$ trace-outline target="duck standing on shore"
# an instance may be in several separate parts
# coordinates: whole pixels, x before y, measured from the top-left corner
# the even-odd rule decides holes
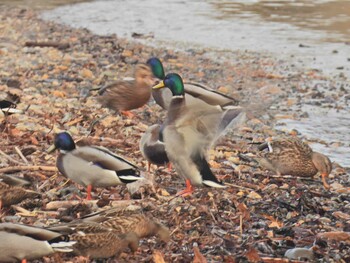
[[[200,83],[188,82],[184,82],[184,86],[185,96],[188,104],[195,103],[198,99],[210,105],[214,106],[218,106],[224,109],[230,106],[235,106],[239,103],[237,100],[229,96],[209,88],[204,85]],[[152,91],[152,95],[157,104],[163,108],[163,109],[168,110],[170,105],[170,102],[172,98],[172,94],[170,90],[166,89],[158,89]],[[154,76],[160,80],[163,80],[165,77],[164,68],[161,61],[157,57],[152,57],[146,62],[151,68]]]
[[[60,149],[60,154],[57,159],[57,168],[63,175],[77,183],[87,187],[87,199],[91,201],[91,193],[92,187],[107,187],[125,184],[141,179],[138,167],[121,157],[102,147],[94,146],[85,146],[77,148],[70,134],[66,132],[62,132],[56,135],[54,145],[50,147],[48,151],[51,152],[56,149]]]
[[[238,124],[244,119],[245,115],[241,108],[237,108],[223,111],[220,107],[212,106],[201,100],[196,100],[187,104],[187,96],[185,96],[184,84],[181,77],[175,73],[170,73],[157,85],[153,89],[169,88],[172,94],[166,120],[164,124],[163,135],[166,153],[169,159],[173,164],[177,172],[186,179],[186,189],[176,194],[185,196],[192,194],[194,185],[204,185],[212,187],[223,188],[225,187],[215,176],[212,172],[206,159],[206,153],[208,149],[222,132],[222,129]]]
[[[129,117],[133,117],[133,114],[129,112],[129,110],[136,109],[146,104],[150,98],[151,94],[151,88],[154,84],[155,80],[151,68],[146,64],[137,64],[135,69],[134,76],[134,80],[120,80],[105,86],[98,91],[99,96],[98,100],[103,106],[121,113]]]
[[[281,137],[268,142],[264,143],[259,146],[259,150],[263,151],[268,148],[268,152],[261,152],[260,156],[252,158],[255,161],[261,166],[268,170],[275,172],[278,175],[287,175],[303,177],[311,177],[315,175],[319,172],[321,173],[322,181],[325,188],[329,189],[330,187],[326,180],[332,170],[332,163],[328,157],[320,153],[313,151],[310,146],[305,143],[298,138],[294,137],[290,138]]]

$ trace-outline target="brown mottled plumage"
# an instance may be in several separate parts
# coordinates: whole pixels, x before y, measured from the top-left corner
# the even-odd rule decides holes
[[[140,213],[139,211],[128,211],[115,209],[111,209],[88,215],[81,220],[88,222],[96,222],[100,223],[104,227],[111,228],[115,230],[119,233],[124,233],[133,232],[137,234],[139,238],[150,237],[155,235],[159,237],[162,241],[167,242],[170,240],[170,233],[168,228],[156,221],[152,218]]]
[[[109,258],[115,256],[117,256],[128,248],[130,248],[133,252],[137,250],[139,241],[139,237],[134,233],[130,232],[130,233],[120,235],[113,231],[106,232],[88,233],[84,233],[80,231],[70,236],[70,239],[77,242],[73,247],[75,253],[79,255],[86,256],[94,259],[103,258]]]
[[[262,154],[262,157],[255,158],[262,167],[275,172],[279,175],[288,175],[304,177],[311,177],[315,175],[319,172],[321,173],[323,184],[325,188],[330,188],[326,180],[332,169],[332,165],[330,159],[326,156],[320,153],[313,151],[308,145],[297,138],[280,138],[264,144],[259,148],[262,150],[268,147],[270,151]]]
[[[146,104],[149,99],[151,95],[151,88],[154,83],[153,73],[148,65],[144,64],[138,64],[136,66],[134,75],[135,79],[127,81],[118,81],[110,84],[106,86],[99,90],[100,97],[98,99],[103,106],[116,111],[126,111],[138,108]]]
[[[73,249],[75,254],[89,257],[93,259],[104,258],[108,258],[119,255],[119,253],[124,251],[128,248],[130,248],[132,252],[137,250],[139,242],[139,238],[134,232],[121,233],[112,228],[104,226],[102,224],[95,222],[85,222],[82,220],[77,220],[77,221],[65,224],[61,224],[47,228],[48,230],[57,232],[61,234],[68,235],[71,241],[76,241],[76,244],[73,245]]]
[[[19,203],[24,200],[28,198],[34,198],[40,196],[40,193],[30,190],[25,189],[21,187],[10,186],[2,182],[0,182],[0,208],[3,206],[8,206]]]

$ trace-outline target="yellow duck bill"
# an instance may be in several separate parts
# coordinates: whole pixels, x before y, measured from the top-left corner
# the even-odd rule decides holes
[[[165,87],[164,81],[159,82],[157,85],[156,85],[151,88],[153,89],[160,89]]]

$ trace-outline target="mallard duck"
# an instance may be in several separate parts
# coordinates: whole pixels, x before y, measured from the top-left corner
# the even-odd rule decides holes
[[[70,134],[66,132],[62,132],[56,135],[54,145],[50,147],[49,152],[59,149],[61,153],[57,159],[57,168],[63,175],[77,183],[87,187],[87,199],[90,200],[92,187],[107,187],[130,183],[135,181],[141,179],[138,167],[121,157],[111,152],[106,148],[95,146],[85,146],[77,148]]]
[[[44,229],[30,226],[10,223],[2,223],[0,226],[0,262],[16,262],[20,261],[25,262],[26,259],[32,260],[41,258],[41,257],[50,255],[56,252],[69,252],[73,251],[72,247],[76,242],[69,242],[67,237],[58,233]]]
[[[74,253],[78,255],[86,256],[93,259],[99,259],[110,258],[114,256],[118,256],[122,252],[129,248],[133,253],[138,249],[139,239],[137,235],[132,232],[125,234],[118,234],[113,231],[107,232],[91,233],[87,233],[78,232],[70,236],[71,240],[78,242],[74,246]]]
[[[211,105],[215,106],[219,106],[224,109],[227,107],[237,105],[237,100],[229,96],[209,88],[202,84],[191,82],[184,82],[185,98],[186,96],[187,103],[191,103],[192,101],[201,100]],[[161,90],[153,90],[152,95],[157,104],[161,106],[164,109],[168,110],[172,96],[171,90],[163,89]],[[161,62],[158,58],[154,57],[148,60],[147,63],[151,68],[154,76],[161,80],[165,78],[164,70],[163,66]]]
[[[54,231],[69,236],[69,239],[77,242],[73,246],[73,252],[77,255],[85,256],[94,259],[98,259],[109,258],[114,256],[118,256],[120,252],[124,251],[129,247],[133,252],[137,250],[139,242],[139,238],[134,232],[123,233],[116,231],[112,228],[104,226],[101,224],[93,222],[85,222],[82,220],[77,220],[77,222],[73,222],[66,224],[61,224],[48,227],[48,230]]]
[[[162,224],[158,222],[153,218],[144,214],[139,211],[129,211],[112,208],[84,216],[81,220],[85,222],[92,222],[99,223],[101,226],[114,229],[117,233],[124,233],[133,232],[140,238],[144,238],[154,236],[158,236],[161,241],[168,242],[170,239],[170,234],[169,229]]]
[[[254,158],[261,166],[276,173],[278,175],[287,175],[305,177],[311,177],[320,172],[321,174],[324,187],[328,189],[330,187],[325,178],[332,172],[332,163],[328,157],[320,153],[313,151],[310,146],[305,143],[298,138],[293,137],[291,138],[279,138],[263,144],[259,146],[260,151],[269,148],[269,152],[262,152],[260,157]]]
[[[186,179],[186,189],[177,195],[190,195],[193,191],[193,185],[204,185],[213,187],[224,188],[225,186],[219,182],[212,172],[206,159],[206,153],[208,149],[221,133],[225,129],[232,123],[240,123],[245,114],[241,108],[232,109],[224,111],[219,107],[212,106],[201,100],[197,100],[187,104],[187,97],[185,94],[182,78],[176,73],[170,73],[157,85],[152,88],[157,89],[168,87],[172,93],[172,98],[170,103],[166,121],[164,124],[163,135],[166,153],[169,159],[173,164],[177,172]]]
[[[164,143],[162,140],[162,136],[161,132],[162,126],[158,124],[157,124],[150,126],[142,136],[140,142],[140,149],[143,156],[148,162],[148,171],[150,171],[150,164],[152,163],[158,165],[164,165],[169,163],[169,160],[165,151],[165,148]]]
[[[133,114],[128,114],[127,111],[141,107],[147,103],[150,98],[151,94],[151,88],[154,83],[154,79],[153,74],[149,66],[145,64],[137,64],[135,70],[134,74],[135,80],[123,80],[112,83],[100,89],[98,93],[100,95],[98,99],[102,106],[109,108],[118,112],[120,111],[129,116]]]
[[[31,190],[25,189],[21,187],[11,186],[5,183],[1,182],[0,183],[0,210],[4,205],[4,207],[19,203],[24,200],[28,198],[35,198],[40,196],[40,193]]]

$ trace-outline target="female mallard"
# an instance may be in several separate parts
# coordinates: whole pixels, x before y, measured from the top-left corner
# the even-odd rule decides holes
[[[278,139],[263,144],[258,148],[261,150],[268,148],[270,152],[262,153],[262,157],[254,158],[261,166],[276,173],[278,175],[287,175],[305,177],[311,177],[320,172],[321,174],[324,187],[328,189],[330,187],[326,180],[332,170],[332,165],[330,159],[326,156],[320,153],[313,151],[308,145],[297,138],[278,138]]]
[[[31,190],[25,189],[21,187],[11,186],[5,183],[1,182],[0,183],[0,209],[1,209],[3,205],[4,207],[19,203],[24,200],[28,198],[35,198],[40,196],[40,193]]]
[[[99,259],[110,258],[115,256],[129,248],[133,252],[137,250],[139,242],[139,238],[134,232],[123,233],[125,234],[116,231],[112,228],[106,227],[100,224],[92,222],[86,222],[79,220],[76,222],[48,227],[49,230],[61,233],[61,234],[68,235],[70,240],[76,242],[73,246],[73,252],[77,255],[88,257],[92,259]]]
[[[17,262],[19,261],[26,262],[26,259],[32,260],[39,259],[42,257],[50,255],[56,252],[69,252],[73,251],[72,246],[76,242],[67,242],[68,238],[61,234],[45,229],[17,224],[9,223],[2,223],[0,226],[0,262]]]
[[[190,82],[184,82],[184,88],[186,96],[187,103],[191,103],[192,101],[201,100],[211,105],[215,106],[219,106],[224,109],[229,106],[237,105],[237,100],[231,97],[211,89],[201,84]],[[152,95],[157,104],[161,106],[164,109],[168,110],[172,96],[171,92],[166,89],[161,90],[153,90]],[[163,66],[161,62],[158,58],[154,57],[148,60],[147,63],[151,68],[154,76],[161,80],[163,80],[165,76]]]
[[[135,211],[121,210],[117,208],[112,208],[85,216],[81,219],[85,222],[93,222],[98,223],[102,226],[108,228],[114,229],[118,233],[124,233],[134,232],[139,238],[143,238],[155,236],[158,236],[161,241],[168,242],[170,239],[170,234],[169,229],[162,224],[158,222],[153,218],[144,214],[139,211]]]
[[[54,145],[47,151],[51,152],[56,149],[60,150],[60,154],[57,160],[57,168],[63,175],[77,183],[87,187],[87,199],[91,201],[91,193],[92,187],[107,187],[130,183],[140,179],[138,167],[119,156],[102,147],[92,146],[85,146],[76,148],[73,140],[69,133],[65,132],[62,132],[56,135]]]
[[[112,83],[100,89],[98,93],[100,95],[98,99],[103,106],[118,112],[120,111],[129,117],[133,115],[127,112],[127,111],[141,107],[147,103],[151,95],[151,88],[154,83],[154,79],[153,74],[149,66],[145,64],[137,64],[135,70],[134,75],[135,79],[131,80],[127,80],[119,81]]]
[[[158,165],[164,165],[169,163],[169,160],[165,151],[165,148],[164,143],[162,140],[162,133],[161,135],[162,126],[158,124],[157,124],[150,126],[142,136],[140,142],[140,149],[143,156],[148,162],[148,171],[150,171],[150,167],[151,163]]]
[[[222,188],[225,187],[217,179],[211,171],[208,163],[205,158],[208,149],[217,138],[219,133],[232,123],[238,123],[245,114],[240,108],[223,111],[220,107],[212,106],[201,100],[197,100],[187,104],[187,95],[186,98],[182,79],[178,74],[170,73],[157,85],[152,88],[157,89],[167,87],[171,90],[172,94],[166,121],[164,125],[163,136],[166,152],[169,159],[174,165],[177,172],[186,179],[186,189],[177,195],[187,195],[193,192],[193,185],[203,185]]]

